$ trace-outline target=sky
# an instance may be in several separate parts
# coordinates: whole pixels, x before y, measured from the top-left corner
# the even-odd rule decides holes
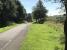
[[[57,8],[61,5],[58,3],[47,2],[43,1],[44,6],[45,6],[48,11],[47,15],[50,16],[64,14],[62,13],[58,13],[61,11]],[[33,8],[36,4],[38,0],[19,0],[24,7],[26,9],[27,13],[31,13]]]

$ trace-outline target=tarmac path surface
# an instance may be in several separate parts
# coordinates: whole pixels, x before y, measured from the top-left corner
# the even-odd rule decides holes
[[[28,28],[30,24],[28,23],[26,24],[21,24],[7,31],[3,33],[0,33],[0,50],[19,50],[20,44],[20,43],[24,38],[28,30]]]

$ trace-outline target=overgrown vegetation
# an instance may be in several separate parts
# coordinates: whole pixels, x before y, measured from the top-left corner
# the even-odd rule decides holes
[[[43,24],[32,24],[30,30],[29,30],[25,40],[21,43],[21,45],[20,50],[64,50],[64,36],[63,31],[64,33],[63,29],[63,25],[59,23],[52,22],[48,21],[50,22],[46,22]],[[61,37],[61,35],[62,35],[62,36]]]

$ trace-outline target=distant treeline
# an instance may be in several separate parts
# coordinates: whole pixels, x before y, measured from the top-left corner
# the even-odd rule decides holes
[[[58,15],[56,16],[51,16],[47,17],[47,21],[53,21],[57,23],[64,23],[66,17],[63,15]]]

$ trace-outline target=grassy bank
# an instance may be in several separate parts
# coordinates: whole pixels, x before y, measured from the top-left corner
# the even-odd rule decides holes
[[[0,29],[0,33],[4,32],[16,26],[15,22],[14,24],[1,28]]]
[[[25,40],[21,43],[21,45],[20,50],[63,50],[64,48],[64,40],[63,42],[64,38],[63,29],[63,25],[59,23],[57,24],[53,22],[47,22],[44,24],[32,24],[30,30],[29,30]]]

